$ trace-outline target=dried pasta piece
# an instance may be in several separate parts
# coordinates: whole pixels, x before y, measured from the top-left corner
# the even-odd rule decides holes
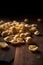
[[[13,38],[17,38],[20,37],[20,34],[19,33],[15,34],[15,37]]]
[[[40,22],[43,20],[40,18],[38,18],[37,21]]]
[[[17,33],[13,38],[13,39],[8,42],[11,42],[11,44],[16,44],[17,43],[17,39],[19,36]]]
[[[37,27],[37,24],[33,24],[30,26],[34,27]]]
[[[29,45],[28,49],[31,51],[36,52],[34,51],[38,50],[38,46],[34,45]]]
[[[9,28],[9,30],[8,34],[11,35],[18,33],[17,32],[16,28],[14,27],[16,26],[13,26]]]
[[[13,39],[14,35],[11,35],[6,37],[3,39],[7,42],[11,41]]]
[[[1,32],[4,31],[4,26],[2,25],[0,25],[0,30]]]
[[[25,34],[25,37],[32,35],[31,34],[29,31],[23,34]]]
[[[26,32],[24,33],[20,33],[20,37],[23,38],[24,38],[31,35],[31,33],[30,32]]]
[[[9,45],[5,42],[0,42],[0,47],[3,48],[9,47],[7,46]]]
[[[17,42],[20,43],[24,43],[24,42],[23,38],[17,38]]]
[[[32,33],[38,29],[36,27],[32,27],[28,30]]]
[[[25,39],[26,43],[31,44],[29,43],[33,43],[33,38],[31,37],[26,37]]]
[[[8,30],[4,31],[0,34],[4,37],[8,35]]]
[[[24,19],[24,22],[27,23],[30,21],[28,19]]]
[[[29,27],[29,25],[27,24],[25,24],[25,27]]]
[[[39,31],[35,31],[34,34],[35,35],[39,35],[41,33]]]
[[[25,34],[24,33],[20,33],[20,37],[23,38],[25,38]]]
[[[0,24],[1,26],[4,22],[2,19],[0,22]]]

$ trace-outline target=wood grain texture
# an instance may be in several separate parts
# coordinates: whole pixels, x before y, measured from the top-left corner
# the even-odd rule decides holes
[[[5,64],[3,65],[7,64],[8,65],[7,63],[11,63],[9,65],[11,64],[12,65],[43,65],[43,23],[32,22],[29,24],[33,23],[37,23],[38,25],[39,30],[41,33],[41,35],[39,36],[32,35],[33,38],[35,43],[33,43],[39,46],[39,50],[35,53],[32,53],[32,52],[28,50],[28,45],[22,45],[18,46],[20,45],[16,46],[12,46],[10,45],[9,44],[10,48],[9,50],[4,50],[0,48],[0,62],[1,64],[3,60],[4,61],[3,64],[5,61]],[[0,41],[4,41],[2,37],[0,37]],[[14,62],[13,61],[14,59]],[[13,63],[12,63],[12,62],[13,62]]]
[[[43,23],[38,23],[38,26],[40,33],[41,31],[41,35],[37,36],[33,35],[33,38],[35,43],[34,44],[38,45],[39,48],[37,52],[34,53],[28,50],[28,45],[20,46],[22,47],[18,47],[17,46],[15,55],[14,64],[12,65],[43,65]]]
[[[8,49],[1,49],[0,47],[0,61],[10,62],[14,59],[15,53],[16,48],[13,46],[12,47],[10,44]],[[2,37],[0,37],[0,40],[1,42],[4,41]]]

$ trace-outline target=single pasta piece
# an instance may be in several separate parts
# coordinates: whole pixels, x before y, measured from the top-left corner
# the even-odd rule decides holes
[[[32,34],[28,31],[29,32],[24,33],[25,37],[27,37],[31,35]]]
[[[27,24],[25,24],[25,27],[29,27],[29,25]]]
[[[3,48],[9,47],[7,46],[9,45],[5,42],[0,42],[0,47]]]
[[[24,33],[20,33],[20,37],[23,38],[25,38],[25,34]]]
[[[17,22],[12,22],[11,26],[16,26],[14,27],[18,26],[18,23]]]
[[[4,37],[8,35],[8,30],[4,31],[0,34]]]
[[[33,43],[33,38],[31,37],[26,37],[25,39],[26,43],[31,44],[29,43]]]
[[[17,39],[15,38],[10,41],[9,42],[14,45],[17,44],[18,44],[17,41]]]
[[[41,33],[39,31],[35,31],[34,33],[35,35],[39,35]]]
[[[20,33],[20,37],[23,38],[24,38],[31,35],[31,33],[30,32],[26,32],[24,33]]]
[[[17,38],[16,37],[12,37],[14,38],[8,42],[10,42],[15,43],[13,42],[17,42]]]
[[[23,30],[19,30],[19,33],[23,33],[24,31]]]
[[[11,41],[13,39],[14,35],[11,35],[6,37],[3,39],[7,42]]]
[[[37,27],[37,24],[33,24],[30,26],[34,27]]]
[[[15,27],[16,26],[13,26],[9,28],[9,33],[8,31],[9,36],[11,33],[12,35],[17,33],[17,31]]]
[[[18,36],[19,38],[19,34],[16,34],[13,38],[13,39],[9,41],[11,44],[17,44],[18,43],[17,40]]]
[[[0,25],[0,30],[1,32],[4,31],[4,25]]]
[[[1,26],[4,22],[2,19],[0,22],[0,24]]]
[[[34,52],[38,50],[38,46],[34,45],[29,45],[28,50],[29,48],[29,50]]]
[[[21,37],[17,38],[17,42],[20,43],[24,43],[24,42],[23,38],[19,38]]]
[[[15,26],[18,27],[19,27],[20,23],[18,21]]]
[[[36,27],[32,27],[28,30],[32,33],[38,29]]]
[[[24,22],[27,23],[30,21],[28,19],[24,19]]]
[[[15,34],[15,37],[13,38],[17,38],[20,37],[20,34],[19,33]]]
[[[43,20],[40,18],[38,18],[37,21],[40,22]]]
[[[24,19],[24,21],[28,21],[28,19]]]
[[[15,20],[14,20],[11,25],[16,25],[18,22]]]

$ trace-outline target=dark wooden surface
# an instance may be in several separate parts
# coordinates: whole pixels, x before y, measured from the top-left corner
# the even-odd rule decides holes
[[[12,65],[43,65],[43,23],[38,23],[38,27],[40,32],[42,33],[40,34],[42,35],[38,36],[33,35],[33,40],[34,38],[35,44],[37,44],[39,46],[39,50],[38,51],[34,53],[28,50],[28,45],[20,46],[22,47],[18,47],[17,46],[15,55],[14,64]]]
[[[4,65],[43,65],[43,23],[37,23],[38,25],[39,31],[42,33],[40,34],[42,35],[38,36],[33,35],[33,40],[34,38],[35,44],[37,44],[39,47],[39,51],[35,52],[37,53],[32,53],[32,52],[28,50],[28,45],[26,44],[27,45],[14,46],[9,45],[10,49],[8,50],[6,50],[0,49],[0,64],[4,63]],[[2,38],[0,36],[0,41],[2,41]],[[35,23],[37,22],[33,22],[31,23]],[[13,61],[14,61],[14,62],[13,63]]]
[[[7,65],[12,63],[14,61],[15,53],[16,48],[13,46],[11,45],[10,44],[8,49],[4,49],[0,48],[0,64],[2,65],[4,62],[4,65],[6,65],[7,63]],[[4,41],[2,37],[0,37],[0,41]]]

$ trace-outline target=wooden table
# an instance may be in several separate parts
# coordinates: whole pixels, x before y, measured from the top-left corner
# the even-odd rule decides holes
[[[12,65],[43,65],[43,23],[38,23],[38,27],[41,33],[41,34],[42,35],[38,36],[33,35],[33,38],[35,42],[39,47],[39,51],[35,52],[37,53],[32,53],[32,52],[28,50],[28,45],[24,45],[20,47],[17,47],[16,50],[15,55],[14,64]]]
[[[28,45],[27,44],[18,46],[13,46],[9,45],[10,47],[10,49],[6,51],[7,50],[0,49],[0,62],[2,65],[2,61],[4,65],[43,65],[43,23],[37,23],[38,25],[39,31],[40,29],[41,34],[42,35],[38,36],[33,35],[33,40],[34,38],[35,44],[37,44],[39,47],[39,51],[35,53],[32,52],[28,50]],[[3,39],[1,38],[0,38],[1,41]],[[36,23],[35,21],[34,23]]]

